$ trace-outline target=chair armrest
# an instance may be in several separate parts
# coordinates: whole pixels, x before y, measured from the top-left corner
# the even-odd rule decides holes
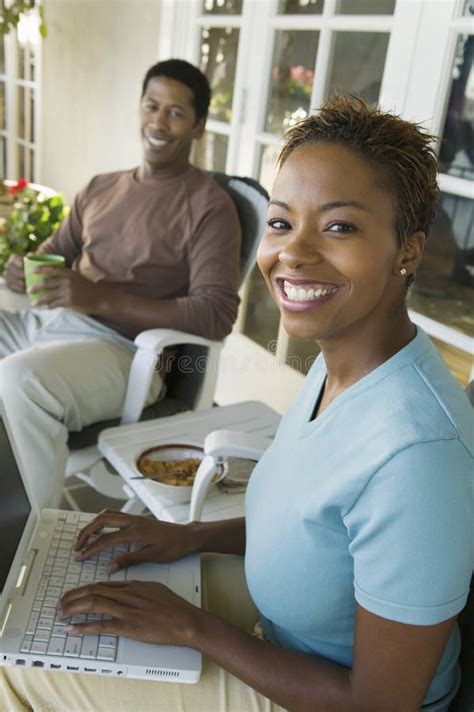
[[[138,422],[145,404],[157,362],[160,355],[166,347],[184,344],[193,344],[208,347],[211,355],[215,358],[225,342],[215,341],[196,335],[176,330],[156,328],[141,332],[135,339],[135,345],[138,347],[131,365],[121,420],[122,424]],[[214,387],[217,373],[214,373],[214,382],[209,379],[209,383],[205,384],[202,396],[196,407],[209,407],[210,394]]]
[[[158,328],[144,331],[139,334],[135,339],[135,343],[138,348],[160,354],[165,347],[184,344],[191,344],[204,346],[221,349],[224,345],[224,341],[214,341],[201,336],[196,335],[172,329],[162,329]]]

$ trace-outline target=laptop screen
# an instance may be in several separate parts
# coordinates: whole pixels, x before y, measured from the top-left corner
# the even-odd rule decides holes
[[[1,594],[17,549],[25,528],[31,508],[7,433],[2,419],[0,417],[0,594]]]

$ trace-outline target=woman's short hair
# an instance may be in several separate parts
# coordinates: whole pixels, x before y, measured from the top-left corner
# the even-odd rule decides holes
[[[207,115],[208,113],[211,95],[211,89],[207,78],[198,68],[186,61],[181,59],[169,59],[157,63],[149,68],[143,80],[141,97],[143,98],[147,88],[148,82],[155,77],[164,76],[175,80],[187,86],[193,92],[193,103],[196,115],[196,121]]]
[[[434,146],[435,137],[429,134],[419,125],[402,119],[397,115],[368,107],[362,99],[350,96],[340,96],[326,100],[318,112],[297,124],[288,131],[279,158],[280,168],[295,149],[306,144],[325,142],[338,144],[355,150],[371,164],[381,177],[385,186],[396,198],[396,232],[400,245],[404,244],[407,237],[417,231],[421,231],[428,235],[435,216],[439,193],[437,182],[437,172],[438,162]]]

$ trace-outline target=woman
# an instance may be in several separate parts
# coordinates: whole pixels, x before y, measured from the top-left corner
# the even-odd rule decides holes
[[[190,686],[63,676],[30,670],[5,670],[3,688],[8,709],[40,708],[48,698],[53,710],[185,710],[213,712],[260,710],[412,711],[456,691],[460,640],[455,618],[466,600],[472,568],[472,454],[467,441],[471,415],[468,402],[425,335],[410,322],[405,301],[407,289],[420,262],[437,201],[436,164],[430,137],[411,123],[366,107],[361,101],[341,98],[326,102],[318,114],[305,120],[287,134],[269,206],[268,225],[259,250],[258,263],[290,336],[317,341],[322,352],[290,410],[283,419],[274,442],[255,469],[248,488],[245,520],[172,525],[112,512],[102,513],[82,531],[77,544],[82,559],[117,542],[135,542],[140,548],[113,561],[115,569],[145,560],[168,561],[194,551],[244,555],[246,582],[261,617],[262,636],[249,635],[252,609],[240,629],[223,617],[235,620],[235,611],[221,613],[211,600],[211,612],[194,608],[161,585],[136,582],[87,586],[67,593],[62,602],[64,616],[97,610],[112,617],[111,621],[72,626],[71,631],[121,634],[151,642],[188,645],[202,651],[207,661],[200,683]],[[204,560],[223,572],[218,593],[237,609],[248,604],[242,592],[234,603],[227,568],[235,559]],[[117,530],[91,539],[105,527]]]

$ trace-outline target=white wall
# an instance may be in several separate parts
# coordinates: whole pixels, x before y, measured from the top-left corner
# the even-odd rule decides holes
[[[133,166],[139,163],[141,154],[138,136],[138,108],[141,84],[145,72],[158,58],[158,43],[160,0],[44,0],[48,36],[43,43],[41,166],[40,182],[61,191],[70,202],[78,190],[95,174]]]

